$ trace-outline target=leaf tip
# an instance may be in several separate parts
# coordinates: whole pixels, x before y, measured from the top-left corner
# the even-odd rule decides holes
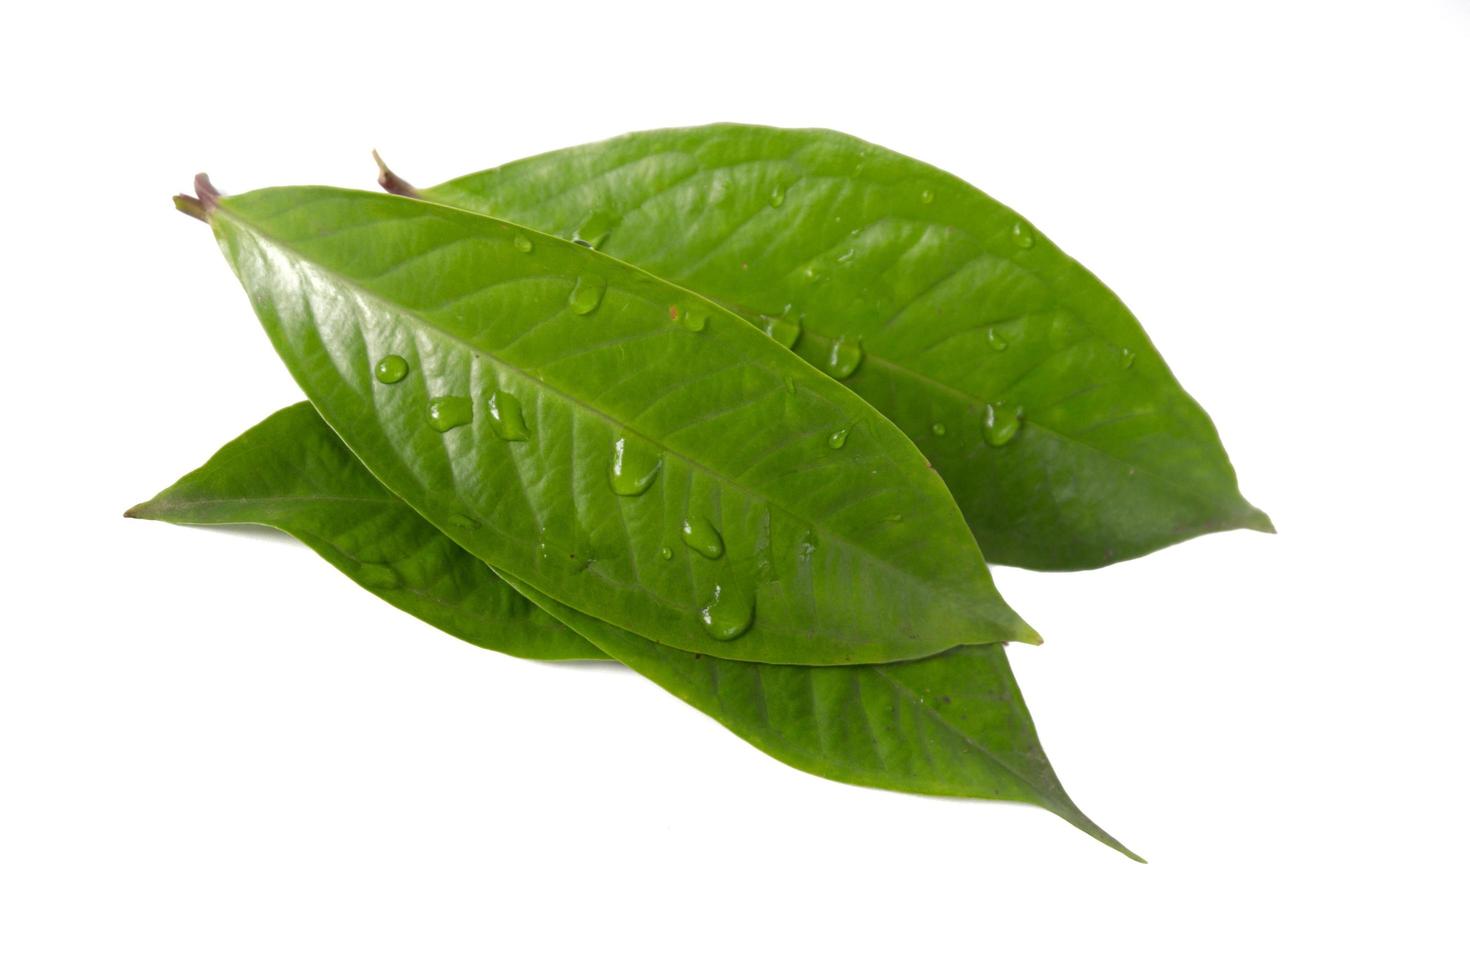
[[[1251,507],[1243,522],[1244,528],[1270,534],[1276,534],[1277,530],[1272,520],[1264,511]]]
[[[389,193],[394,195],[415,198],[419,197],[417,189],[412,185],[400,177],[390,169],[375,148],[371,153],[379,171],[377,180],[380,186]]]
[[[180,194],[173,196],[173,202],[177,210],[198,220],[208,223],[210,214],[216,209],[222,194],[212,183],[207,174],[200,172],[194,177],[194,195]]]

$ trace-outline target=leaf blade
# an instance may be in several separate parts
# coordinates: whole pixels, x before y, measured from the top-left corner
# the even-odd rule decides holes
[[[949,173],[838,132],[721,124],[688,129],[651,131],[539,155],[412,193],[437,202],[493,215],[565,236],[594,214],[608,227],[598,247],[719,301],[754,322],[805,320],[795,351],[814,365],[830,365],[839,342],[860,335],[864,357],[846,382],[908,434],[945,477],[990,561],[1042,569],[1079,569],[1130,558],[1200,534],[1232,528],[1272,529],[1268,518],[1244,499],[1212,421],[1174,378],[1136,319],[1110,290],[1017,214]],[[993,406],[1022,410],[1024,420],[1007,442],[994,446],[987,420]]]
[[[382,482],[469,551],[581,611],[677,647],[735,659],[793,658],[808,663],[874,662],[921,657],[963,642],[1037,638],[1001,599],[950,495],[907,438],[860,399],[699,297],[577,246],[467,212],[399,198],[322,188],[281,188],[217,200],[210,221],[278,351],[319,412]],[[710,562],[679,546],[674,561],[656,558],[681,520],[718,522],[724,558]],[[486,420],[485,398],[500,391],[513,394],[539,438],[513,442],[496,437]],[[619,489],[616,468],[625,439],[658,475],[646,488]],[[412,362],[406,381],[375,382],[371,365],[386,355]],[[839,425],[854,432],[841,453],[825,443]],[[895,511],[907,515],[904,523],[883,523]]]

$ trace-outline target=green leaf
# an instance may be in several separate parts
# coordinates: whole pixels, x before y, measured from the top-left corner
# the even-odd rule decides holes
[[[740,660],[826,664],[910,660],[968,643],[1038,639],[996,593],[987,567],[947,489],[905,436],[858,397],[709,301],[587,249],[476,214],[408,199],[324,188],[280,188],[220,199],[204,184],[208,218],[279,353],[325,420],[382,483],[471,553],[573,608],[672,647]]]
[[[179,524],[212,525],[254,524],[275,528],[297,538],[358,584],[398,608],[468,642],[521,657],[546,660],[607,659],[601,651],[506,585],[488,566],[470,556],[380,485],[331,431],[307,402],[277,412],[222,448],[203,465],[149,501],[128,510],[127,516]]]
[[[1084,569],[1139,555],[1202,533],[1240,527],[1271,531],[1269,519],[1241,498],[1232,468],[1209,417],[1179,385],[1135,318],[1111,291],[1020,216],[959,179],[923,163],[840,133],[724,124],[695,128],[646,132],[542,155],[417,191],[384,169],[383,186],[580,240],[713,298],[752,321],[849,385],[909,435],[947,481],[990,561],[1042,569]]]
[[[542,659],[601,656],[598,646],[776,759],[811,773],[847,783],[923,794],[1018,801],[1043,807],[1131,857],[1135,856],[1085,816],[1066,795],[1044,753],[1003,651],[999,646],[964,648],[919,661],[845,667],[806,667],[743,663],[669,649],[592,619],[520,585],[551,613],[542,612],[407,506],[382,488],[305,402],[277,414],[225,447],[200,469],[131,514],[189,523],[259,523],[281,528],[298,537],[350,575],[358,567],[390,568],[403,579],[399,589],[382,589],[374,575],[359,583],[433,625],[477,644]],[[381,561],[385,528],[397,554],[412,557]],[[403,595],[428,591],[433,601],[408,604]],[[558,616],[587,637],[584,641],[553,619]],[[346,557],[367,548],[370,558]]]

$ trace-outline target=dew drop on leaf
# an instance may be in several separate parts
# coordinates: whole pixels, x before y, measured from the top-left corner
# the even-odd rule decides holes
[[[817,539],[814,531],[808,529],[802,536],[798,542],[796,548],[796,553],[799,560],[806,561],[814,554],[817,548]]]
[[[721,534],[708,519],[703,517],[686,517],[681,524],[681,535],[684,542],[688,547],[705,557],[712,560],[720,558],[724,553],[724,543]]]
[[[1121,349],[1121,363],[1123,368],[1127,369],[1132,367],[1136,358],[1136,354],[1130,349],[1126,347]]]
[[[467,397],[459,396],[438,396],[428,402],[428,416],[430,426],[437,431],[444,432],[467,424],[472,421],[473,415],[472,401]]]
[[[1023,221],[1018,221],[1012,226],[1011,236],[1014,243],[1024,249],[1030,249],[1035,243],[1034,233]]]
[[[802,328],[797,321],[784,317],[762,317],[761,325],[764,332],[775,341],[788,349],[793,348],[800,337]]]
[[[588,315],[597,309],[601,302],[606,288],[606,282],[597,276],[586,276],[578,279],[569,299],[569,307],[573,313],[580,315]]]
[[[772,189],[769,198],[770,206],[774,208],[778,208],[784,203],[786,191],[784,187],[778,186]]]
[[[488,398],[488,407],[492,428],[496,435],[504,441],[525,441],[529,439],[530,433],[525,421],[521,402],[516,396],[506,391],[496,391]]]
[[[685,311],[682,318],[682,324],[686,330],[697,333],[703,331],[707,325],[708,321],[708,314],[704,312],[690,309]]]
[[[931,427],[931,432],[936,436],[944,436],[947,430],[945,424],[942,422],[935,422]]]
[[[987,341],[992,350],[999,352],[1007,349],[1009,345],[1005,338],[999,334],[995,327],[990,327],[987,332]]]
[[[859,368],[864,355],[860,342],[839,338],[833,345],[822,367],[829,375],[838,380],[842,380],[851,376]]]
[[[827,439],[827,445],[834,450],[841,449],[845,446],[849,433],[851,427],[844,427],[831,432]]]
[[[522,253],[529,253],[533,251],[533,244],[529,238],[523,234],[518,233],[514,236],[513,243],[516,250]]]
[[[581,223],[573,236],[573,242],[595,249],[599,247],[611,231],[615,223],[614,217],[607,212],[599,211],[589,214]]]
[[[621,496],[638,496],[646,492],[653,484],[661,465],[661,458],[659,454],[633,437],[626,435],[615,440],[608,471],[610,486],[614,493]]]
[[[408,362],[402,356],[395,354],[390,354],[379,360],[375,367],[374,373],[377,380],[382,383],[392,385],[404,379],[409,371]]]
[[[744,634],[752,625],[754,613],[754,600],[747,592],[716,583],[710,601],[699,611],[699,618],[707,633],[716,640],[725,641],[733,640]]]
[[[1019,430],[1021,423],[1020,415],[1017,411],[995,404],[987,404],[983,425],[983,434],[986,442],[993,447],[1000,447],[1010,442]]]
[[[665,546],[660,549],[660,557],[664,560],[671,560],[673,556],[673,551],[669,546]]]
[[[935,198],[934,193],[931,189],[926,188],[921,191],[920,198],[921,202],[926,205],[932,204]]]

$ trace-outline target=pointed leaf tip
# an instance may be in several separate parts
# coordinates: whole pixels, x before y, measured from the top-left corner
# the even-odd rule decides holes
[[[378,182],[383,189],[393,195],[415,198],[419,197],[417,189],[412,185],[400,177],[388,167],[379,153],[375,148],[372,152],[373,158],[379,169]]]

